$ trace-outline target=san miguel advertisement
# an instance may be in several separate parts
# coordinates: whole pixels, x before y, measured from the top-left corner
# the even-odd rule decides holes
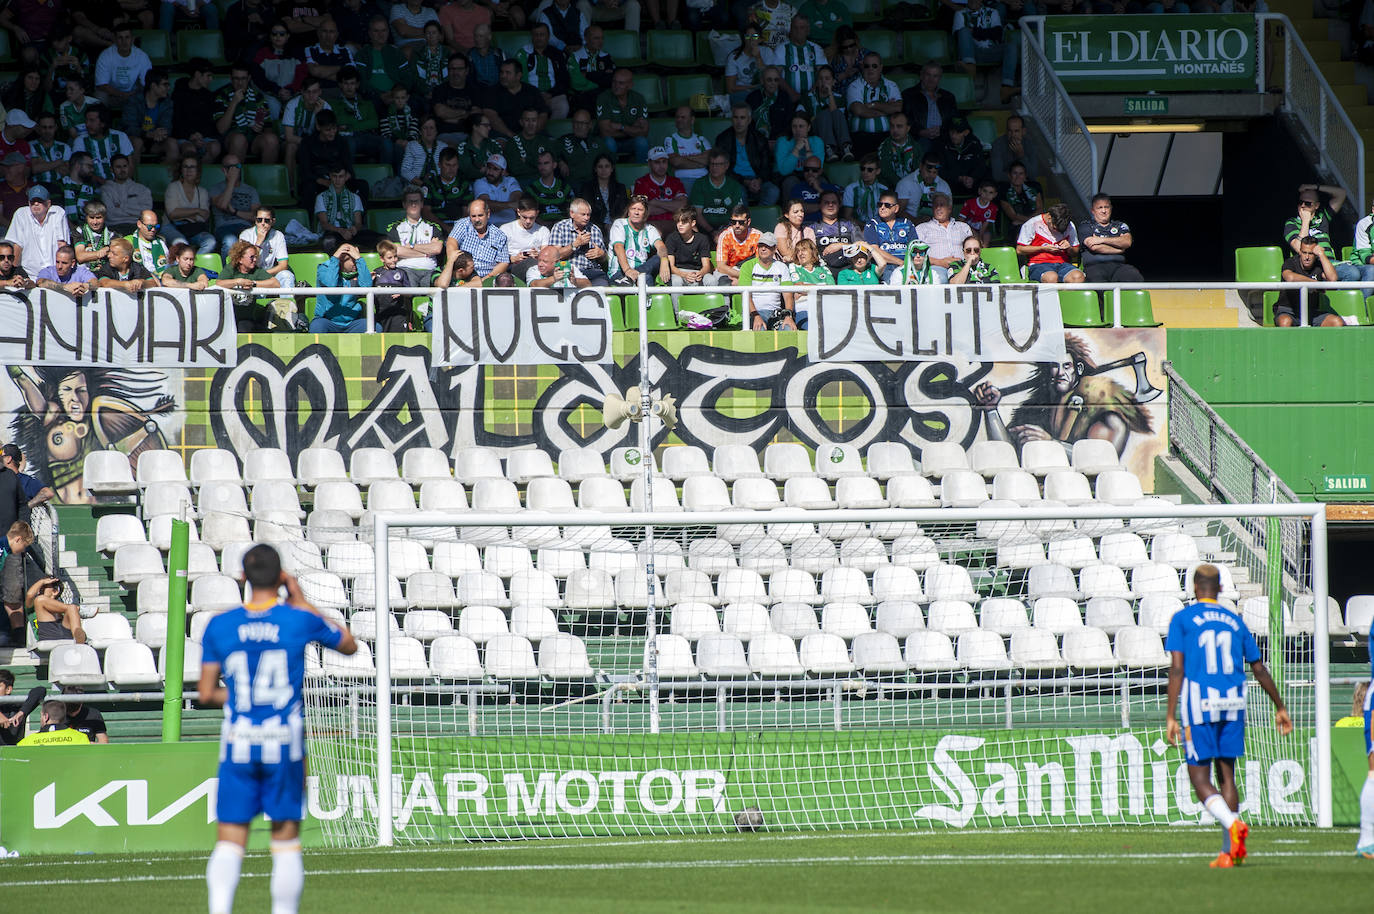
[[[1043,49],[1056,74],[1069,92],[1106,92],[1255,90],[1258,30],[1255,16],[1235,14],[1217,15],[1181,15],[1049,16],[1043,22]]]

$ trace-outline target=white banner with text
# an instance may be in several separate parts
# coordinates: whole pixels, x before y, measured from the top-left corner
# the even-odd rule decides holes
[[[809,357],[814,361],[870,362],[921,361],[958,357],[971,362],[1063,362],[1066,357],[1063,322],[1057,292],[1036,287],[1006,287],[995,285],[873,286],[817,291],[810,294]]]
[[[610,363],[614,360],[611,313],[604,290],[592,289],[511,288],[451,288],[435,299],[432,348],[434,366]]]
[[[103,288],[77,298],[62,292],[35,288],[26,292],[0,292],[0,363],[15,365],[149,366],[218,368],[237,364],[237,330],[228,293],[224,290],[152,289],[137,293]]]

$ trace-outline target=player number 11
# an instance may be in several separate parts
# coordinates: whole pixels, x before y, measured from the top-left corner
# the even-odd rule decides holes
[[[1224,630],[1206,629],[1199,633],[1198,638],[1199,646],[1205,650],[1206,668],[1208,674],[1216,674],[1218,670],[1218,652],[1221,658],[1221,672],[1225,675],[1231,675],[1234,671],[1234,662],[1231,649],[1232,637],[1231,632]]]

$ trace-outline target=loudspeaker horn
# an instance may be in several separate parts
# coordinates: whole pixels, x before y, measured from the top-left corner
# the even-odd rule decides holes
[[[620,428],[627,419],[631,421],[640,421],[642,406],[640,400],[640,393],[638,388],[627,389],[625,398],[614,391],[606,396],[603,406],[603,423],[608,429],[615,430]]]
[[[652,411],[663,423],[666,429],[672,430],[677,422],[677,411],[675,399],[671,394],[664,394],[652,405]]]

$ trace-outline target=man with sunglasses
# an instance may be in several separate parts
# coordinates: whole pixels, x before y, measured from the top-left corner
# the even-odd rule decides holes
[[[53,212],[50,194],[43,185],[34,185],[27,192],[28,206],[14,214],[3,240],[13,243],[17,260],[28,275],[35,275],[44,268],[54,263],[57,249],[61,244],[70,244],[70,228],[64,213],[60,208]]]
[[[740,268],[743,263],[755,257],[762,234],[758,229],[752,227],[748,206],[740,203],[732,211],[729,227],[720,234],[718,241],[716,263],[718,271],[728,277],[732,284],[737,282],[740,276]]]
[[[688,195],[688,203],[698,211],[698,226],[713,237],[728,225],[731,211],[738,205],[745,203],[747,195],[742,185],[728,174],[729,156],[723,149],[715,148],[708,154],[708,175],[696,181]]]
[[[875,150],[890,131],[890,117],[903,109],[902,94],[896,84],[883,76],[881,59],[878,54],[870,52],[863,59],[860,65],[862,78],[852,81],[846,93],[846,104],[850,117],[850,127],[853,150],[856,155],[862,156]]]
[[[864,230],[864,239],[872,250],[875,264],[884,282],[890,282],[893,275],[903,264],[908,244],[917,238],[917,227],[902,216],[896,192],[891,190],[883,190],[880,195],[876,217],[867,223]]]
[[[845,217],[860,225],[865,225],[878,217],[878,206],[879,196],[890,188],[879,181],[881,164],[877,154],[869,153],[860,162],[860,179],[846,186],[843,199]]]
[[[976,237],[970,237],[963,240],[961,259],[952,262],[948,268],[950,274],[949,285],[971,284],[999,284],[1001,279],[996,270],[981,258],[982,244]]]
[[[18,292],[26,291],[35,285],[25,270],[19,263],[14,244],[7,241],[0,241],[0,288],[7,291]],[[59,252],[63,249],[59,247]]]
[[[1328,261],[1334,265],[1339,281],[1374,281],[1374,265],[1352,262],[1339,262],[1331,235],[1334,217],[1343,207],[1347,195],[1343,188],[1333,185],[1304,184],[1299,187],[1297,214],[1287,220],[1284,226],[1284,240],[1290,256],[1300,253],[1300,243],[1303,238],[1313,237],[1325,253]],[[1325,206],[1320,202],[1323,194],[1329,198]]]
[[[150,275],[156,276],[165,271],[169,263],[168,254],[170,246],[165,238],[159,233],[161,226],[159,219],[155,211],[149,209],[142,212],[133,233],[126,237],[132,247],[134,258]]]
[[[813,224],[817,246],[826,265],[834,272],[849,266],[849,258],[845,253],[845,249],[860,239],[859,231],[852,221],[840,218],[840,198],[838,192],[827,190],[820,194],[820,219]]]
[[[249,242],[259,249],[259,266],[271,277],[276,278],[281,289],[295,287],[295,275],[289,268],[289,257],[285,236],[276,226],[276,214],[273,207],[259,204],[253,208],[253,224],[243,229],[236,240]],[[229,256],[231,244],[223,250],[225,258]]]
[[[814,156],[805,159],[801,170],[802,179],[792,186],[790,200],[802,202],[808,221],[813,221],[819,217],[821,195],[826,191],[833,191],[838,194],[842,194],[844,190],[824,179],[822,160]]]

